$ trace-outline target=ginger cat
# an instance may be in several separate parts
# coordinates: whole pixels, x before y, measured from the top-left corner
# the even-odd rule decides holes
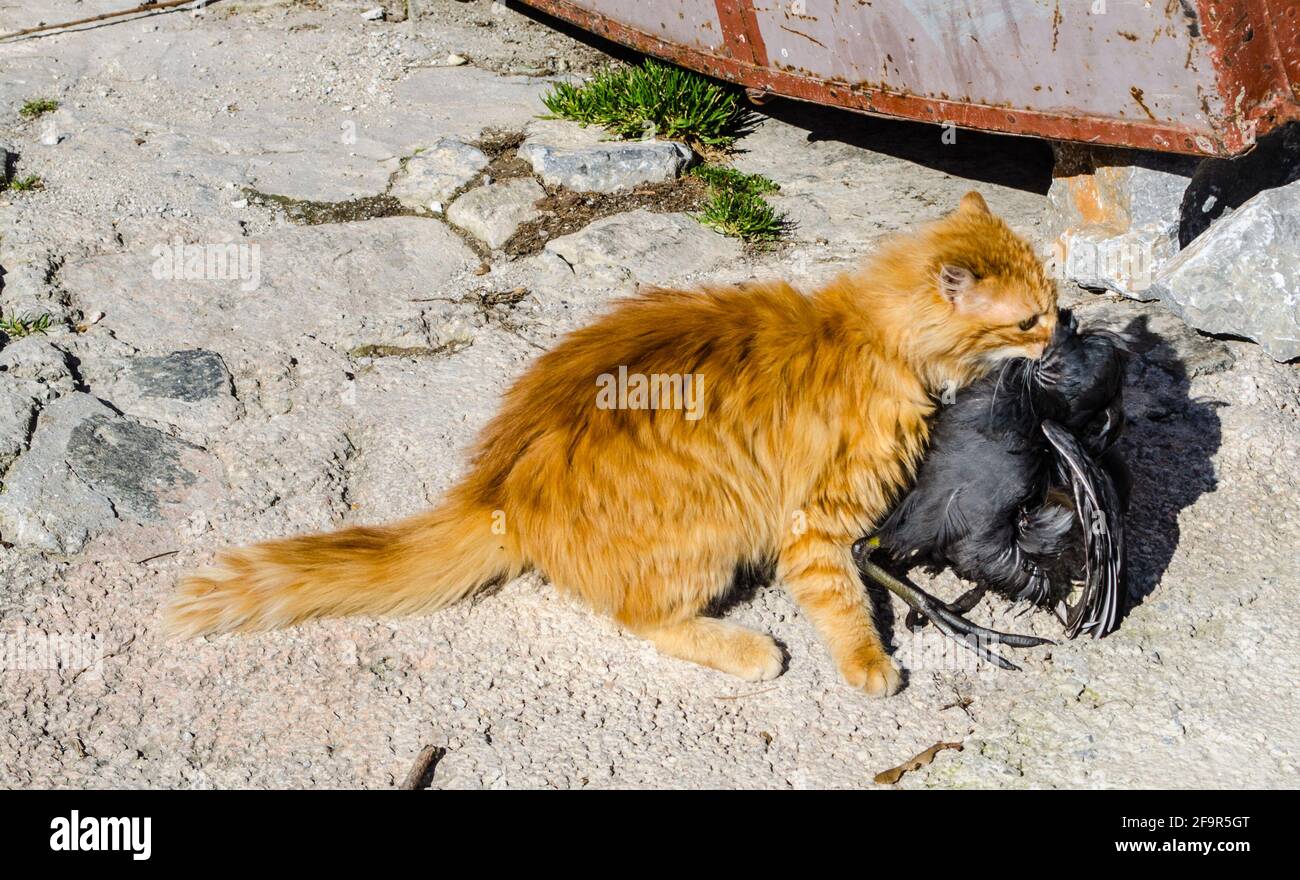
[[[427,612],[532,567],[669,654],[752,680],[772,679],[783,670],[783,655],[772,637],[701,613],[731,585],[737,564],[776,560],[776,573],[817,629],[847,682],[873,695],[893,694],[901,681],[876,629],[850,546],[882,518],[924,450],[935,394],[967,385],[1004,357],[1039,356],[1054,330],[1056,291],[1031,249],[971,191],[953,214],[887,244],[857,272],[841,276],[808,297],[783,282],[642,293],[562,341],[516,381],[481,437],[470,469],[437,508],[395,524],[278,540],[222,554],[215,568],[186,577],[167,614],[170,631],[186,635],[281,626],[319,615]]]

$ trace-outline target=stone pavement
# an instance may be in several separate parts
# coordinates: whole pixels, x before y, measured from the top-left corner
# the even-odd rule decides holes
[[[681,285],[779,275],[810,286],[858,260],[881,235],[940,215],[970,188],[1042,245],[1052,155],[1040,142],[963,133],[946,145],[937,129],[775,103],[736,147],[735,165],[772,176],[783,188],[772,201],[796,223],[788,244],[760,253],[713,233],[676,208],[684,152],[672,143],[612,144],[570,125],[538,120],[549,78],[592,70],[605,55],[499,3],[437,3],[417,23],[363,20],[370,3],[234,2],[0,45],[0,141],[43,189],[0,194],[0,317],[51,314],[53,327],[0,346],[0,778],[3,786],[393,787],[425,744],[445,747],[434,787],[856,787],[938,741],[964,740],[902,786],[1295,786],[1300,659],[1290,627],[1300,618],[1297,372],[1249,343],[1201,337],[1160,305],[1063,289],[1087,322],[1129,330],[1137,338],[1125,448],[1137,477],[1132,523],[1134,609],[1113,637],[1019,653],[1020,675],[973,666],[930,632],[910,634],[896,611],[893,638],[909,684],[896,698],[873,702],[844,685],[787,595],[770,585],[743,597],[727,614],[774,634],[790,651],[786,674],[758,687],[665,658],[530,575],[432,617],[317,621],[288,631],[170,643],[159,635],[160,609],[178,576],[228,544],[394,518],[429,506],[464,467],[465,450],[509,381],[562,334],[641,283]],[[0,31],[122,8],[121,1],[37,2],[0,7]],[[973,615],[979,621],[1055,637],[1060,627],[1046,614],[1008,620],[1005,603],[988,599]],[[60,100],[58,111],[27,121],[17,108],[40,96]],[[949,597],[961,586],[946,574],[930,584]]]

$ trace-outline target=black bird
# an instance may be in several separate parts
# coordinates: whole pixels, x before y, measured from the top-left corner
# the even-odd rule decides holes
[[[1062,309],[1053,338],[1040,360],[1015,359],[963,392],[936,419],[930,448],[919,467],[916,482],[871,538],[854,547],[864,573],[901,596],[914,609],[909,618],[928,617],[946,634],[961,640],[986,659],[1008,669],[1017,667],[977,643],[981,639],[1025,648],[1047,640],[986,630],[961,618],[990,587],[1018,600],[1047,605],[1053,591],[1048,569],[1071,547],[1077,522],[1083,533],[1086,571],[1082,595],[1075,605],[1058,604],[1069,638],[1086,631],[1098,638],[1114,628],[1119,611],[1124,561],[1124,514],[1129,486],[1127,469],[1113,446],[1124,426],[1122,389],[1126,358],[1123,338],[1107,331],[1079,332],[1073,314]],[[977,586],[952,604],[945,604],[888,574],[866,557],[880,547],[897,559],[938,568],[946,565]]]

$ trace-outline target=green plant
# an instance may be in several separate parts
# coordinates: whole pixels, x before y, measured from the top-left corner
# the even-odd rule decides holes
[[[723,146],[732,143],[747,114],[736,93],[693,72],[647,60],[641,66],[605,70],[581,86],[558,82],[542,99],[552,118],[564,118],[584,124],[600,125],[623,138],[651,136],[691,141],[710,146]]]
[[[786,229],[787,221],[761,196],[753,193],[719,190],[704,205],[700,213],[694,217],[700,222],[726,235],[741,238],[748,242],[770,242],[779,238]]]
[[[762,175],[745,173],[726,166],[703,164],[691,169],[691,175],[703,181],[711,190],[711,197],[695,217],[698,221],[726,235],[741,238],[748,242],[771,242],[780,237],[788,225],[784,215],[779,213],[764,199],[763,195],[777,192],[779,187],[774,181]]]
[[[39,333],[44,335],[52,325],[53,321],[52,317],[49,313],[35,316],[0,318],[0,332],[11,338],[16,339]]]
[[[35,119],[47,113],[55,110],[60,106],[57,100],[45,98],[27,100],[20,108],[19,112],[22,117],[29,119]]]
[[[43,180],[37,175],[28,175],[22,178],[17,177],[10,179],[0,179],[0,191],[11,190],[17,192],[33,191],[43,188]]]
[[[736,169],[724,166],[709,164],[702,164],[691,169],[690,173],[716,190],[757,195],[769,194],[779,191],[779,186],[769,178],[759,174],[747,174]]]

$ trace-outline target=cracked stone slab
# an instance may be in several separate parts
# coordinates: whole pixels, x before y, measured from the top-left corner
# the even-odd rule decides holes
[[[429,210],[432,202],[445,202],[458,190],[474,179],[490,162],[489,157],[477,147],[448,138],[441,138],[429,149],[421,151],[407,159],[393,180],[389,193],[408,207]]]
[[[392,217],[306,227],[276,226],[265,235],[240,241],[241,246],[255,249],[257,271],[248,278],[202,279],[195,280],[155,277],[153,252],[138,251],[94,257],[65,265],[62,275],[64,285],[87,312],[102,311],[105,316],[98,325],[139,350],[156,351],[202,348],[228,355],[234,346],[281,350],[288,338],[311,337],[344,353],[363,346],[436,347],[444,342],[431,330],[429,316],[438,298],[450,295],[479,263],[478,258],[445,223],[431,218]],[[131,285],[122,285],[121,278],[133,278]]]
[[[676,178],[690,163],[694,153],[683,144],[669,141],[612,141],[602,130],[557,120],[543,120],[529,126],[527,137],[518,150],[518,155],[529,163],[546,184],[562,186],[579,192],[591,191],[607,193],[633,188],[643,183],[659,183]]]
[[[1161,271],[1150,291],[1191,326],[1208,332],[1234,335],[1255,340],[1274,360],[1285,361],[1300,357],[1300,181],[1259,193],[1197,238]]]
[[[378,163],[371,158],[335,150],[304,149],[300,150],[270,151],[248,159],[240,178],[247,180],[256,190],[289,198],[323,202],[339,202],[383,193],[390,176],[397,166],[396,159]]]
[[[0,536],[8,543],[58,553],[74,553],[82,549],[92,537],[121,521],[145,524],[184,515],[194,508],[193,502],[213,492],[216,466],[202,449],[116,413],[92,395],[78,392],[67,395],[42,409],[30,447],[5,474],[5,491],[0,496]]]
[[[452,223],[472,234],[494,250],[507,242],[521,224],[541,216],[534,204],[545,195],[545,191],[534,179],[524,177],[511,179],[470,190],[455,201],[448,210],[447,216]]]
[[[184,435],[202,440],[218,437],[241,414],[242,408],[234,396],[231,374],[220,354],[204,349],[187,349],[160,355],[136,355],[119,362],[116,379],[104,390],[118,409],[130,416],[175,427]]]
[[[32,335],[11,342],[0,351],[0,374],[16,380],[23,380],[28,390],[44,400],[51,400],[60,395],[74,390],[76,382],[68,355],[63,349],[37,335]]]
[[[711,270],[741,258],[742,248],[738,241],[718,234],[683,213],[655,213],[641,209],[600,219],[575,233],[557,238],[546,244],[545,251],[559,256],[571,267],[579,280],[589,284],[615,286],[629,282],[663,283]]]
[[[0,477],[19,455],[26,450],[38,401],[17,383],[0,378]]]

